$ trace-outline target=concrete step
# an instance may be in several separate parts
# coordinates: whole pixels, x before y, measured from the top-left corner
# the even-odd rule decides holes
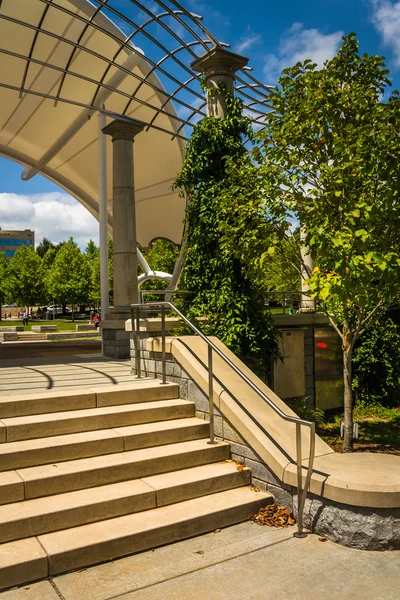
[[[93,431],[5,443],[1,444],[1,467],[3,471],[71,460],[109,454],[119,452],[192,440],[207,437],[209,433],[209,424],[205,420],[192,417],[181,419],[176,419],[123,427],[119,428]],[[0,496],[0,504],[4,503]]]
[[[263,492],[254,492],[248,487],[241,487],[221,492],[154,509],[42,535],[0,545],[0,588],[4,588],[87,566],[201,534],[247,520],[262,507],[273,501],[272,496]]]
[[[2,441],[12,442],[43,437],[103,429],[194,416],[195,406],[192,402],[174,399],[127,405],[121,405],[43,414],[9,418],[5,418],[1,420],[2,425],[0,433]]]
[[[153,380],[144,380],[133,384],[105,385],[101,388],[65,391],[56,391],[0,397],[0,419],[76,410],[80,410],[102,406],[110,406],[179,398],[179,388],[178,384],[168,383],[163,385]],[[41,373],[34,373],[28,372],[16,374],[10,383],[29,381],[35,376],[41,377]],[[62,379],[66,376],[61,373],[57,379]],[[51,379],[56,380],[57,376],[52,375]],[[87,378],[87,373],[80,375]],[[73,374],[75,380],[77,375]]]
[[[220,462],[176,472],[123,482],[10,504],[0,507],[0,544],[6,542],[69,528],[146,510],[245,485],[250,482],[250,469],[238,471],[235,463]]]
[[[18,332],[17,337],[18,341],[41,341],[46,340],[46,335],[45,333],[41,333],[26,331],[28,332]]]
[[[183,469],[228,459],[230,455],[230,445],[224,442],[220,442],[214,445],[209,445],[205,439],[165,445],[105,455],[26,468],[2,474],[4,476],[14,473],[20,478],[20,490],[17,484],[13,487],[14,493],[20,493],[23,489],[24,499],[30,499],[134,479],[146,477],[179,469]],[[0,479],[0,497],[2,496],[1,477]],[[7,501],[13,503],[13,499]]]

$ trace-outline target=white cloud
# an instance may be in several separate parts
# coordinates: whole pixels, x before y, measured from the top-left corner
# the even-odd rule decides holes
[[[393,3],[389,0],[372,0],[373,13],[372,14],[372,20],[377,30],[382,37],[384,44],[390,47],[394,54],[394,61],[396,66],[400,68],[400,1]]]
[[[303,23],[294,23],[283,35],[280,42],[277,54],[270,54],[266,56],[264,67],[264,73],[271,83],[277,79],[283,69],[290,67],[298,62],[310,59],[321,67],[325,61],[331,59],[337,52],[343,33],[342,31],[337,31],[333,33],[325,35],[316,29],[304,29]]]
[[[246,52],[253,46],[260,42],[261,38],[260,34],[255,34],[251,29],[249,25],[246,30],[245,34],[240,37],[238,43],[234,46],[234,51],[239,54],[242,54]]]
[[[4,229],[31,229],[35,231],[35,240],[37,245],[45,236],[55,243],[67,240],[71,235],[81,248],[85,247],[89,239],[93,239],[98,244],[98,224],[96,220],[86,209],[67,193],[59,192],[43,193],[45,194],[24,195],[9,193],[0,193],[0,226]]]

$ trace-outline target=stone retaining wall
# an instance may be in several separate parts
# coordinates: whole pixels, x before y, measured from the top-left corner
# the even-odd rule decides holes
[[[387,550],[400,549],[400,509],[379,509],[345,505],[309,494],[306,503],[303,517],[304,527],[316,533],[348,547],[369,550]],[[230,442],[232,459],[244,464],[252,469],[252,484],[265,491],[270,491],[278,504],[282,504],[291,509],[297,516],[297,490],[278,479],[265,463],[246,442],[218,409],[214,407],[215,434],[218,440]],[[181,398],[193,401],[196,407],[196,416],[209,421],[209,403],[206,395],[176,360],[172,354],[166,353],[166,372],[168,381],[179,384]],[[153,376],[160,379],[162,375],[161,353],[147,351],[147,339],[158,334],[141,333],[141,363],[142,375]],[[135,370],[135,354],[132,336],[130,342],[132,366]]]
[[[252,469],[252,483],[264,491],[270,491],[274,496],[277,502],[293,509],[292,497],[295,490],[276,478],[261,459],[250,447],[218,409],[214,406],[214,426],[217,439],[229,442],[231,446],[231,453],[232,459],[247,466]],[[209,421],[209,399],[171,354],[166,353],[166,373],[168,382],[177,383],[180,389],[180,397],[195,402],[197,417]],[[147,352],[146,345],[148,337],[157,337],[157,334],[147,334],[141,334],[141,363],[142,375],[162,379],[162,371],[161,352]],[[134,342],[131,337],[131,352],[132,366],[135,373],[135,357]]]

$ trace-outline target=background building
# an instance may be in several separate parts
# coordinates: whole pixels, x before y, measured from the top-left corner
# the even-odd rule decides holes
[[[0,252],[5,252],[7,257],[12,257],[15,253],[22,245],[29,246],[34,246],[34,231],[26,229],[22,231],[4,230],[0,230]]]

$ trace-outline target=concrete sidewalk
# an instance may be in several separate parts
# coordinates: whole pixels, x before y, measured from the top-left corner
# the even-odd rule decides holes
[[[14,395],[40,393],[48,391],[54,391],[71,390],[83,387],[124,384],[137,382],[136,377],[132,375],[130,361],[126,360],[113,360],[107,359],[97,354],[79,354],[64,356],[54,356],[0,360],[0,397]]]
[[[272,529],[249,523],[245,523],[223,530],[80,571],[56,577],[51,580],[0,593],[0,600],[212,600],[398,600],[400,587],[400,551],[381,553],[348,549],[311,535],[304,539],[292,538],[295,529]]]

